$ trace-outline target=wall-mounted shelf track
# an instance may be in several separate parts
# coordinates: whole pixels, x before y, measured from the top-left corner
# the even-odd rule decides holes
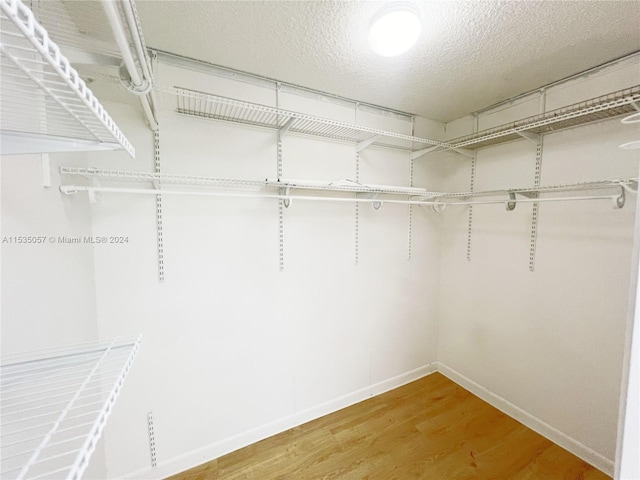
[[[434,147],[446,148],[450,145],[438,141],[346,123],[286,110],[214,95],[178,87],[160,89],[159,91],[165,102],[169,102],[169,107],[180,114],[278,130],[282,134],[295,134],[319,137],[339,141],[354,143],[360,151],[370,145],[374,146],[414,151],[418,151]]]
[[[634,103],[640,103],[640,85],[622,90],[530,117],[448,141],[451,149],[477,149],[519,139],[528,134],[538,135],[557,131],[619,116],[635,112]],[[446,147],[432,150],[437,151],[445,150]]]
[[[2,149],[2,154],[37,153],[84,150],[124,149],[133,157],[135,153],[134,149],[79,75],[26,6],[19,0],[0,0],[1,21],[0,50],[2,54],[1,77],[1,116],[0,125]]]
[[[140,346],[142,337],[118,339],[105,343],[88,343],[71,347],[54,349],[28,354],[3,357],[0,369],[0,381],[2,392],[0,405],[1,431],[0,441],[1,479],[79,479],[86,468]]]

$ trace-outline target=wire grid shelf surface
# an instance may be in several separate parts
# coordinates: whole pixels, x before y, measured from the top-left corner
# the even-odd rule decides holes
[[[60,173],[66,175],[77,175],[89,178],[96,178],[114,181],[147,182],[155,183],[163,185],[171,185],[223,187],[235,188],[244,187],[266,187],[266,182],[262,180],[227,179],[221,178],[191,175],[153,173],[147,172],[88,168],[60,167]]]
[[[76,148],[75,140],[93,144],[98,148],[107,145],[111,148],[123,148],[133,157],[135,152],[132,146],[68,61],[61,53],[59,48],[49,37],[45,29],[36,21],[32,12],[19,0],[0,0],[1,23],[0,48],[2,55],[1,115],[0,128],[4,134],[33,135],[65,139]]]
[[[334,182],[315,182],[300,180],[285,180],[281,181],[274,179],[259,180],[239,179],[229,179],[191,175],[163,174],[135,171],[112,170],[92,168],[61,167],[60,172],[64,175],[74,175],[111,181],[148,182],[158,186],[162,185],[167,186],[181,185],[186,186],[234,188],[272,188],[298,190],[318,190],[338,192],[382,194],[413,196],[435,196],[443,194],[435,192],[429,192],[426,188],[362,184],[345,179]]]
[[[435,196],[443,194],[436,192],[431,192],[425,188],[381,185],[372,185],[364,184],[346,179],[333,182],[310,182],[302,180],[284,180],[268,179],[266,184],[271,187],[307,190],[319,190],[340,192],[361,193],[381,194],[415,196]]]
[[[249,188],[255,189],[264,187],[294,190],[320,190],[338,192],[361,193],[408,196],[419,199],[414,203],[422,202],[429,204],[434,201],[441,204],[456,204],[458,201],[471,198],[503,196],[513,194],[517,194],[525,197],[538,198],[540,194],[620,189],[633,192],[637,191],[638,178],[600,180],[552,185],[468,192],[432,192],[424,188],[361,184],[347,180],[332,182],[313,182],[301,180],[280,180],[271,179],[263,180],[225,179],[210,177],[114,170],[106,170],[91,168],[60,167],[61,174],[104,179],[114,181],[143,181],[153,183],[155,188],[163,186],[177,186],[220,187],[241,190]],[[73,185],[63,185],[63,193],[76,193],[84,188]],[[152,192],[164,191],[161,188]],[[88,187],[90,191],[94,187]]]
[[[3,357],[0,367],[0,427],[0,476],[3,480],[16,479],[79,479],[86,467],[141,343],[142,337],[115,339],[108,343],[88,343],[67,348],[52,349],[34,354]]]
[[[178,87],[160,89],[163,98],[168,99],[176,112],[181,114],[285,131],[296,134],[313,136],[342,141],[358,143],[368,141],[376,137],[370,145],[414,151],[433,146],[448,147],[449,145],[438,141],[346,123],[286,110],[214,95]]]
[[[577,126],[626,114],[636,112],[633,102],[640,102],[640,85],[608,94],[520,120],[449,141],[454,148],[480,148],[522,138],[517,132],[528,132],[536,134],[542,134]]]
[[[526,188],[506,189],[499,189],[482,191],[447,193],[440,194],[439,198],[461,198],[484,197],[507,195],[511,193],[525,195],[529,194],[558,193],[597,190],[604,190],[616,188],[622,188],[626,186],[637,188],[638,178],[632,178],[630,179],[623,179],[603,180],[542,186]]]

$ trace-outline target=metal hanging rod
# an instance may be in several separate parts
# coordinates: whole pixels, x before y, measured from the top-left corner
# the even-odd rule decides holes
[[[536,187],[509,189],[500,189],[469,192],[447,193],[440,194],[440,198],[451,198],[460,197],[467,198],[492,196],[510,194],[517,194],[525,196],[531,196],[536,194],[545,193],[580,191],[596,190],[618,188],[624,188],[633,194],[637,190],[638,182],[638,178],[631,178],[629,179],[621,179],[594,181],[552,185]]]
[[[254,198],[284,200],[287,207],[294,201],[310,201],[356,203],[370,203],[377,210],[384,204],[394,204],[432,206],[438,212],[449,206],[458,206],[504,204],[508,210],[514,210],[516,203],[559,202],[590,200],[605,200],[612,201],[615,208],[622,208],[625,203],[625,192],[638,193],[636,189],[627,184],[611,184],[609,188],[617,187],[621,190],[615,194],[589,195],[565,197],[533,198],[528,197],[522,198],[516,197],[516,193],[505,190],[498,193],[495,192],[491,195],[507,195],[508,198],[500,200],[481,200],[475,201],[455,200],[456,194],[449,195],[445,194],[423,199],[410,198],[406,199],[381,198],[375,193],[368,197],[363,197],[361,193],[351,197],[292,195],[289,190],[278,194],[219,191],[183,190],[168,188],[93,187],[95,186],[64,185],[59,188],[61,192],[69,195],[86,192],[92,195],[96,193],[111,193],[155,195],[196,196],[238,198]],[[546,190],[548,192],[561,190]],[[530,189],[527,193],[531,193]]]
[[[638,178],[592,181],[510,189],[499,189],[469,192],[430,192],[426,188],[362,184],[349,180],[341,180],[332,182],[286,179],[249,180],[245,179],[228,179],[212,177],[174,174],[159,174],[146,172],[90,168],[60,167],[60,174],[110,180],[141,181],[163,186],[174,185],[224,187],[240,188],[245,187],[262,188],[267,187],[306,190],[320,190],[342,192],[416,196],[426,199],[445,199],[481,197],[515,194],[523,196],[531,196],[543,193],[562,192],[624,188],[633,194],[638,187]]]

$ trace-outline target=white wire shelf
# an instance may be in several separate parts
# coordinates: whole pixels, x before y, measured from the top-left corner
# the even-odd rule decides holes
[[[86,468],[140,346],[142,338],[138,337],[117,339],[107,343],[88,343],[26,354],[3,357],[0,367],[0,382],[2,393],[0,404],[1,433],[0,438],[0,479],[79,479]]]
[[[164,103],[169,103],[170,107],[180,114],[197,117],[218,120],[252,126],[279,130],[283,133],[289,133],[312,136],[358,144],[359,149],[365,148],[369,145],[413,151],[417,151],[436,146],[447,148],[448,144],[433,140],[341,122],[291,111],[279,109],[259,104],[242,101],[178,87],[158,89]]]
[[[605,180],[543,186],[527,188],[501,189],[472,192],[445,193],[429,199],[438,202],[441,209],[447,206],[460,206],[498,204],[504,204],[508,210],[513,210],[518,203],[536,203],[590,200],[610,200],[614,208],[623,208],[626,202],[626,194],[637,194],[638,188],[638,178],[624,179]],[[543,196],[547,194],[554,194],[555,196],[549,197]],[[582,193],[576,197],[575,193]]]
[[[568,192],[602,190],[609,190],[614,188],[621,189],[619,188],[636,189],[638,180],[636,177],[631,179],[624,179],[604,180],[561,184],[544,186],[527,188],[503,189],[490,190],[471,192],[463,192],[439,194],[440,198],[466,198],[483,197],[501,195],[516,194],[526,196],[531,196],[535,194]]]
[[[523,138],[518,132],[531,133],[538,135],[553,132],[631,113],[636,112],[634,104],[640,102],[640,85],[632,87],[557,109],[538,115],[525,118],[521,120],[448,141],[451,149],[476,149]],[[447,148],[434,149],[434,151],[443,150]]]
[[[323,182],[303,180],[272,179],[260,180],[236,179],[228,179],[211,177],[173,174],[159,174],[146,172],[87,168],[61,167],[60,172],[65,175],[75,175],[90,178],[96,178],[111,181],[149,182],[156,186],[162,185],[163,187],[179,185],[184,186],[234,188],[273,188],[293,190],[319,190],[337,192],[364,193],[412,196],[440,195],[439,193],[429,192],[426,188],[363,184],[346,179],[330,182]]]
[[[3,153],[34,153],[34,146],[40,152],[63,151],[65,142],[69,144],[69,150],[124,149],[133,157],[135,152],[132,146],[59,49],[36,19],[30,9],[19,0],[0,0],[0,50],[2,54],[1,75],[1,110],[0,129],[2,136]]]
[[[427,188],[360,184],[349,180],[333,182],[316,182],[304,180],[271,179],[257,180],[225,179],[210,177],[168,174],[158,174],[130,171],[61,167],[61,174],[111,181],[142,182],[152,184],[151,188],[138,188],[114,186],[89,186],[73,184],[66,184],[59,187],[62,193],[71,195],[83,192],[97,193],[201,196],[278,199],[287,201],[287,207],[291,200],[337,202],[358,202],[371,203],[378,207],[382,203],[432,206],[437,207],[491,204],[509,204],[542,202],[592,200],[612,200],[616,208],[624,207],[625,193],[637,194],[638,178],[605,180],[512,189],[501,189],[471,192],[430,192]],[[356,196],[316,196],[294,194],[296,190],[320,190],[339,194],[352,193]],[[563,194],[585,192],[590,194],[568,196]],[[546,194],[556,194],[556,196],[541,198]],[[503,198],[482,199],[487,197],[499,197]],[[203,187],[196,190],[187,187]],[[226,191],[215,191],[223,187]],[[264,193],[265,188],[273,191]]]

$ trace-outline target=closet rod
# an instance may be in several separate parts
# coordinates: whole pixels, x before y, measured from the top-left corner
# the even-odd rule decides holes
[[[609,200],[619,207],[623,206],[616,202],[622,197],[618,194],[563,197],[541,198],[508,198],[503,200],[465,201],[413,200],[402,200],[375,198],[303,196],[299,195],[265,194],[184,190],[170,190],[135,188],[103,187],[93,187],[73,185],[64,185],[59,187],[62,193],[70,195],[83,192],[91,193],[114,193],[160,195],[203,196],[238,198],[254,198],[273,199],[289,201],[316,201],[354,203],[372,203],[376,209],[383,204],[419,205],[440,207],[447,206],[459,206],[498,204],[511,204],[524,203],[578,201],[583,200]]]

